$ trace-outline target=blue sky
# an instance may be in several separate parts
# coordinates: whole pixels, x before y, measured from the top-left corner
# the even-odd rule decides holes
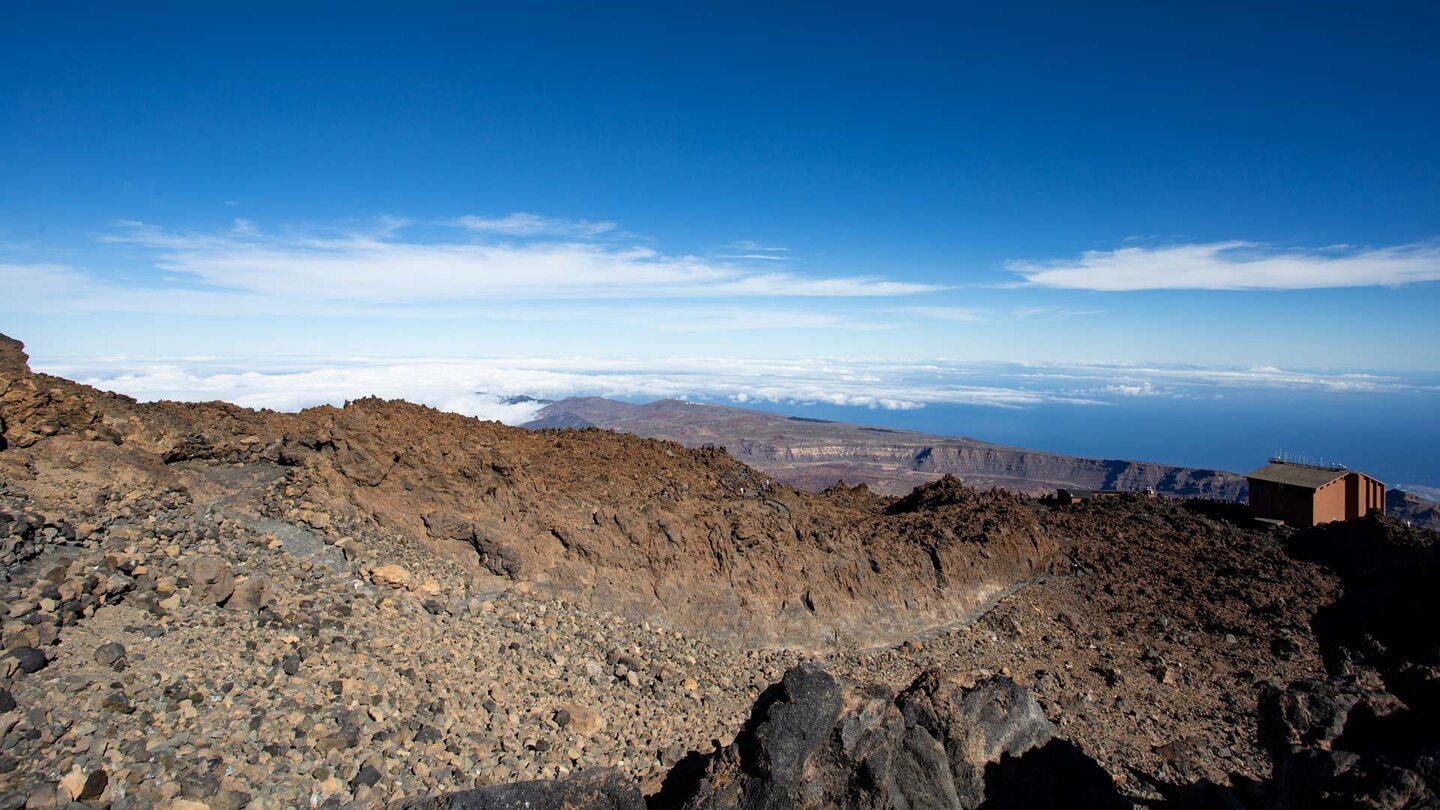
[[[638,358],[690,380],[714,368],[665,358],[878,360],[1227,367],[1272,386],[1276,369],[1354,385],[1354,375],[1440,371],[1440,138],[1440,52],[1432,41],[1440,13],[1427,4],[1003,4],[359,3],[218,3],[6,3],[0,15],[0,280],[7,289],[0,330],[21,337],[41,361],[85,355],[251,357],[249,372],[278,371],[273,355],[532,358]],[[927,395],[878,387],[861,399],[920,403]],[[193,376],[169,378],[168,396],[206,387]],[[1127,371],[1111,394],[1145,383]]]

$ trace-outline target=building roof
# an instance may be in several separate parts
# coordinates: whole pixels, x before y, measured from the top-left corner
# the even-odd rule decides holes
[[[1349,472],[1344,469],[1334,469],[1282,462],[1272,462],[1247,474],[1247,478],[1314,489],[1318,488],[1345,476]]]

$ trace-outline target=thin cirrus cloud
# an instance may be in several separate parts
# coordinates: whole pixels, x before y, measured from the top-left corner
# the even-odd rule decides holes
[[[615,222],[579,220],[546,217],[528,213],[518,212],[500,217],[464,216],[455,221],[462,227],[473,232],[522,237],[542,236],[580,238],[593,238],[615,230],[617,226]]]
[[[1103,314],[1101,310],[1071,308],[1054,306],[1024,306],[1003,310],[956,306],[905,306],[892,308],[894,312],[936,320],[966,322],[990,322],[1012,320],[1060,320],[1068,318]]]
[[[1156,247],[1129,247],[1106,251],[1087,251],[1076,259],[1041,262],[1016,261],[1006,264],[1007,269],[1021,276],[1026,284],[1045,287],[1101,291],[1177,290],[1294,290],[1373,286],[1391,286],[1440,281],[1440,243],[1432,242],[1366,249],[1343,244],[1315,250],[1279,250],[1254,242],[1229,241]]]
[[[719,254],[716,258],[725,259],[771,261],[780,262],[790,261],[793,257],[787,254],[791,251],[788,247],[771,246],[752,240],[739,240],[728,244],[724,246],[728,253]]]
[[[411,222],[388,219],[369,231],[332,234],[269,232],[248,221],[239,221],[229,230],[211,233],[170,230],[139,222],[125,222],[102,240],[139,249],[157,267],[181,283],[150,286],[146,293],[178,292],[250,296],[283,309],[285,302],[305,301],[309,305],[455,306],[466,301],[646,298],[905,296],[940,289],[935,285],[867,276],[836,277],[769,271],[687,255],[669,256],[648,247],[604,244],[586,239],[608,229],[609,224],[550,220],[526,214],[494,219],[460,220],[449,227],[464,232],[438,242],[403,238]],[[534,237],[496,242],[484,236]]]

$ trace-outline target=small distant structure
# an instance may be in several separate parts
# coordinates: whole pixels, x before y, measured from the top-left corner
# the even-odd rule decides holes
[[[1275,456],[1264,466],[1247,474],[1251,514],[1258,520],[1299,528],[1306,528],[1320,524],[1363,517],[1374,511],[1385,513],[1386,485],[1375,478],[1340,465],[1306,464]]]
[[[1147,488],[1143,492],[1106,489],[1093,489],[1074,487],[1057,489],[1055,497],[1056,502],[1063,505],[1072,505],[1099,498],[1116,497],[1123,495],[1143,495],[1154,498],[1156,494],[1154,488]]]

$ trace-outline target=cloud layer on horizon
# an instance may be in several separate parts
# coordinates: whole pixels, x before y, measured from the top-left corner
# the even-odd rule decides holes
[[[1337,393],[1413,390],[1413,384],[1399,378],[1366,374],[1324,374],[1263,367],[1237,369],[1089,364],[1053,365],[872,360],[757,360],[722,358],[458,358],[436,359],[368,358],[95,358],[32,361],[35,368],[145,400],[227,401],[249,407],[291,410],[371,396],[408,400],[449,411],[516,424],[532,418],[539,405],[502,403],[503,397],[525,395],[554,400],[579,395],[642,399],[685,398],[752,404],[820,404],[907,411],[932,405],[969,405],[1008,408],[1060,405],[1093,406],[1136,396],[1200,397],[1242,390],[1289,390]]]

